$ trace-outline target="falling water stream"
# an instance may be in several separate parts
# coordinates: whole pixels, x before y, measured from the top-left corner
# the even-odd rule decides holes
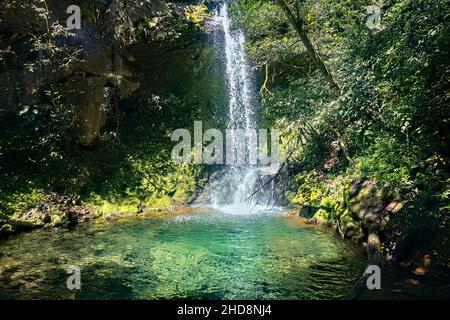
[[[224,2],[215,13],[215,21],[224,36],[221,44],[225,50],[225,65],[228,95],[228,129],[234,129],[231,134],[227,134],[227,139],[234,145],[244,144],[248,147],[251,131],[256,129],[256,118],[258,103],[254,89],[251,67],[245,52],[245,35],[240,29],[232,30],[230,18],[228,12],[228,4]],[[211,197],[211,201],[215,208],[230,214],[244,214],[257,213],[266,210],[269,204],[260,204],[252,199],[248,199],[261,179],[260,172],[260,167],[248,165],[229,165],[226,169]],[[237,149],[235,157],[248,160],[248,149]]]

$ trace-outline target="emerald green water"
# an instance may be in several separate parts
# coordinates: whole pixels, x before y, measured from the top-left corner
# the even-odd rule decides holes
[[[304,226],[291,216],[276,212],[253,215],[227,215],[211,209],[194,209],[184,214],[146,217],[93,225],[82,225],[73,230],[42,229],[0,242],[0,299],[38,298],[43,299],[164,299],[181,298],[204,299],[313,299],[338,298],[349,290],[364,269],[366,259],[358,248],[348,242],[343,241],[328,229]],[[69,265],[78,265],[81,270],[81,290],[69,291],[66,286],[67,275],[66,270]]]

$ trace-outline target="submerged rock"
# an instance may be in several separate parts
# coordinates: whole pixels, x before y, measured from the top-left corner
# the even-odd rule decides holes
[[[298,215],[299,213],[299,216],[307,218],[312,218],[319,209],[320,208],[308,206],[306,205],[302,205],[299,210]]]
[[[0,222],[0,238],[5,238],[12,235],[18,234],[18,233],[32,230],[40,226],[30,222],[11,219],[8,219],[10,220]]]
[[[0,228],[0,237],[4,237],[14,233],[14,230],[11,224],[3,224]]]

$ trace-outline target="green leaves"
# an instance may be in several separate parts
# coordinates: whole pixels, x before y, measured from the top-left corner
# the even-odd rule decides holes
[[[193,23],[196,27],[200,27],[208,16],[209,15],[207,6],[203,4],[198,4],[200,5],[192,5],[188,6],[185,10],[185,15],[187,19]]]
[[[301,44],[295,42],[296,36],[272,3],[258,0],[234,1],[234,13],[240,24],[247,32],[249,42],[247,52],[257,67],[268,66],[268,76],[261,67],[261,77],[270,91],[263,96],[263,116],[266,126],[281,126],[285,131],[283,135],[292,136],[288,129],[291,125],[300,128],[295,158],[290,160],[291,174],[303,177],[314,171],[319,178],[323,173],[328,181],[354,175],[373,179],[393,195],[409,199],[411,204],[410,212],[433,212],[429,217],[437,216],[428,224],[439,227],[448,209],[448,164],[437,169],[425,160],[448,155],[450,142],[448,131],[450,120],[448,76],[450,72],[448,61],[449,36],[448,12],[441,1],[413,0],[392,1],[381,7],[381,30],[374,32],[366,27],[366,1],[350,0],[289,1],[289,7],[301,16],[310,37],[342,88],[342,95],[338,98],[333,97],[324,85],[320,73],[314,72]],[[317,181],[303,181],[296,185],[296,194],[290,198],[295,203],[310,203],[317,206],[321,194],[327,197],[326,186],[319,186]]]

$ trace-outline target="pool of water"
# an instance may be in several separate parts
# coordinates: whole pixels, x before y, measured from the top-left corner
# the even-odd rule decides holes
[[[169,299],[178,298],[201,299],[328,299],[339,298],[350,289],[365,267],[365,258],[360,249],[351,243],[343,241],[327,228],[303,225],[295,216],[280,212],[268,212],[246,215],[228,215],[212,209],[193,209],[187,212],[127,219],[110,223],[80,225],[73,230],[44,229],[25,234],[0,242],[0,299],[38,298],[43,299]],[[68,290],[66,286],[68,275],[65,270],[72,265],[79,266],[81,273],[81,290]]]

